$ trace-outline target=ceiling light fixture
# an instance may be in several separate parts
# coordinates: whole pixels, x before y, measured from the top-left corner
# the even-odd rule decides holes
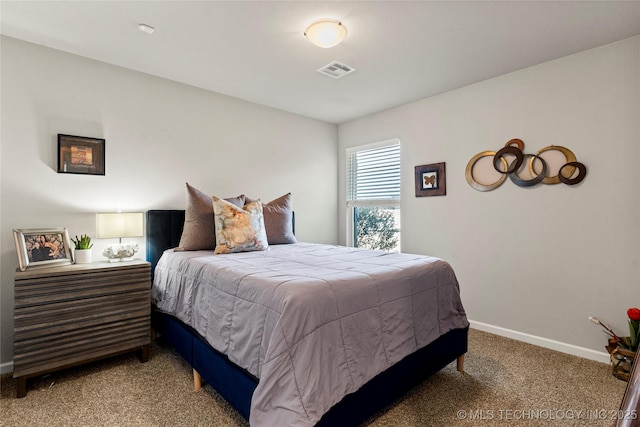
[[[313,44],[322,48],[331,48],[343,41],[347,34],[347,29],[340,21],[329,19],[321,19],[310,24],[305,31],[304,34]]]
[[[148,34],[153,34],[155,30],[155,28],[151,26],[141,23],[137,26],[139,30]]]

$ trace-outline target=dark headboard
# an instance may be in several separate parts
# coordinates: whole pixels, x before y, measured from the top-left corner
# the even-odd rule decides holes
[[[185,220],[185,210],[149,210],[146,214],[146,258],[151,264],[151,271],[153,272],[158,261],[166,249],[177,247],[179,244]],[[295,235],[295,212],[292,212],[292,226],[293,232]]]
[[[180,241],[185,219],[185,210],[149,210],[146,214],[146,258],[151,264],[152,273],[158,261],[165,250],[178,246]]]

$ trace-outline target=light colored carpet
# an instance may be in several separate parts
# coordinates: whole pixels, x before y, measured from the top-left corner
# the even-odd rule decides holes
[[[480,426],[522,425],[527,426],[611,426],[623,395],[626,383],[613,377],[608,365],[560,353],[471,329],[464,374],[457,372],[453,363],[415,388],[401,399],[365,423],[367,427]],[[191,369],[180,357],[160,343],[155,343],[150,361],[142,365],[134,355],[125,355],[32,379],[28,383],[28,395],[21,399],[15,399],[15,382],[9,374],[1,377],[0,426],[210,426],[245,427],[249,424],[208,386],[199,392],[194,391]]]

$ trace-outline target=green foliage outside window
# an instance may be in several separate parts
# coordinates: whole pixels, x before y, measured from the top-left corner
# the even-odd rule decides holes
[[[361,248],[399,252],[399,223],[397,215],[400,211],[392,208],[387,209],[374,207],[358,207],[354,209],[356,230],[354,238],[354,246]]]

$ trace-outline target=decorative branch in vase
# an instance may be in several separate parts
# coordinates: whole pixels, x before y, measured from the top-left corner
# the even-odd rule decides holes
[[[613,376],[626,381],[629,380],[632,365],[636,358],[636,354],[640,340],[640,309],[636,308],[629,308],[627,312],[630,336],[626,337],[621,337],[614,333],[613,329],[595,317],[589,317],[589,320],[604,328],[603,332],[609,336],[608,345],[605,347],[610,355]]]

